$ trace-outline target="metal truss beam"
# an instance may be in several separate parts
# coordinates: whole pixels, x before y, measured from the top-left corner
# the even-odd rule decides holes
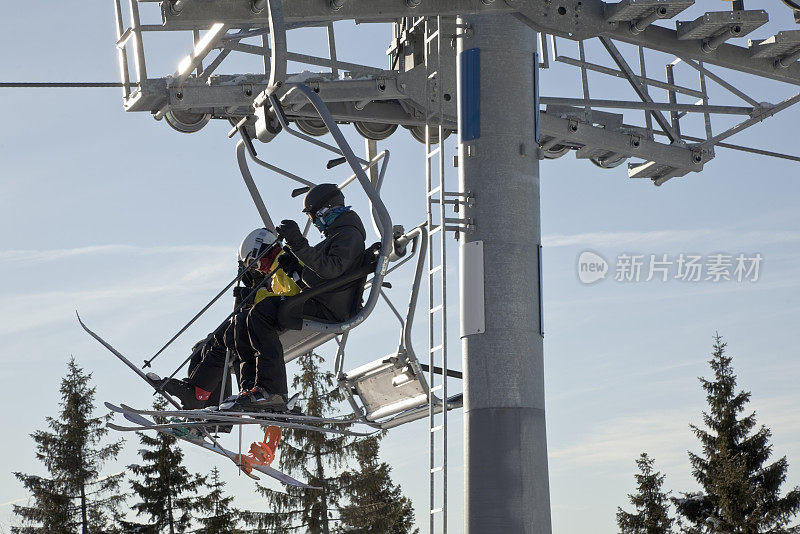
[[[567,144],[600,148],[610,153],[652,161],[691,172],[698,172],[702,170],[704,164],[704,160],[697,161],[696,157],[698,152],[689,147],[683,147],[676,145],[668,145],[650,140],[643,135],[611,130],[571,118],[566,118],[546,113],[541,113],[540,123],[542,136],[556,139],[559,144]]]
[[[601,41],[614,61],[629,81],[634,90],[643,102],[651,104],[655,103],[648,93],[646,87],[639,82],[636,76],[619,51],[610,39],[600,37]],[[648,112],[668,136],[672,142],[679,141],[680,137],[667,120],[659,111],[650,109]]]
[[[619,28],[603,33],[606,37],[670,54],[684,59],[689,58],[705,63],[796,85],[800,85],[800,63],[796,62],[785,68],[776,67],[772,59],[754,57],[747,48],[730,44],[722,44],[715,50],[704,53],[699,40],[679,40],[675,30],[659,26],[651,25],[643,32],[637,35],[633,34],[626,28]]]
[[[574,40],[580,40],[601,36],[690,59],[800,86],[800,63],[795,61],[787,66],[776,66],[774,58],[758,57],[745,47],[724,43],[713,50],[703,48],[703,39],[680,39],[676,30],[652,24],[640,31],[632,31],[630,25],[606,19],[607,4],[599,0],[565,0],[559,3],[548,0],[407,0],[345,0],[341,3],[327,0],[284,1],[283,12],[287,28],[310,24],[323,25],[336,20],[380,21],[384,22],[406,17],[417,17],[435,15],[450,16],[466,14],[514,13],[518,18],[538,31]],[[247,0],[216,0],[212,2],[190,2],[177,14],[162,5],[163,30],[186,30],[208,28],[212,22],[221,22],[232,27],[247,26],[262,27],[267,25],[266,15],[253,13]]]
[[[718,142],[726,139],[758,123],[799,102],[800,102],[800,93],[799,93],[771,107],[764,108],[758,113],[749,119],[723,132],[712,137],[700,144],[700,147],[710,147]]]
[[[268,88],[268,83],[264,75],[229,76],[212,77],[211,84],[199,83],[191,79],[181,88],[168,87],[165,79],[151,79],[142,84],[141,98],[128,107],[127,111],[155,111],[167,104],[173,109],[187,110],[200,108],[238,106],[252,107],[254,96]],[[388,75],[380,78],[380,84],[376,79],[356,80],[324,80],[307,82],[326,102],[347,101],[380,101],[410,98],[403,92],[396,76]],[[289,97],[286,103],[290,107],[297,99]],[[235,77],[236,83],[231,82]]]
[[[750,107],[675,103],[643,102],[624,101],[620,100],[586,99],[559,97],[540,97],[540,103],[544,105],[551,105],[588,106],[594,108],[606,108],[631,109],[653,111],[678,111],[688,113],[707,113],[741,115],[752,115],[757,108]]]
[[[584,67],[588,70],[621,78],[625,78],[624,72],[587,61],[583,61],[568,56],[556,55],[555,61],[578,67]],[[640,83],[659,88],[699,98],[704,97],[701,92],[687,87],[671,84],[651,78],[636,76],[635,79]]]
[[[398,0],[344,0],[338,9],[333,7],[333,2],[326,0],[284,0],[283,13],[286,23],[325,23],[340,20],[351,20],[385,22],[404,17],[416,17],[434,15],[455,16],[461,13],[512,13],[517,10],[512,4],[518,4],[522,0],[484,2],[483,0],[440,0],[419,2]],[[188,4],[177,16],[162,5],[162,14],[165,29],[176,30],[194,29],[197,25],[207,24],[212,20],[235,26],[239,24],[266,25],[265,15],[252,12],[249,1],[237,0],[216,0],[212,2],[195,2]],[[545,4],[544,0],[535,0],[535,3]]]

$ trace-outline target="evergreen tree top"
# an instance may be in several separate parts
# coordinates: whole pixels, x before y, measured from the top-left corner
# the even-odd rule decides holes
[[[221,480],[218,468],[214,467],[210,474],[210,482],[208,483],[209,493],[200,500],[200,507],[206,515],[200,519],[203,528],[199,531],[203,534],[233,534],[241,518],[241,512],[232,507],[234,496],[226,496],[224,492],[225,482]]]
[[[129,470],[138,477],[130,482],[138,501],[131,506],[138,516],[144,515],[149,518],[149,524],[169,532],[186,532],[191,526],[193,514],[204,507],[204,501],[197,493],[206,486],[206,478],[189,472],[183,462],[184,455],[176,437],[163,432],[158,432],[154,435],[138,432],[139,440],[145,448],[138,450],[143,462],[130,465]],[[152,403],[155,410],[162,410],[166,408],[166,400],[159,398]],[[157,423],[166,423],[166,418],[154,417]]]
[[[621,507],[617,509],[617,522],[622,534],[671,534],[674,521],[669,515],[669,492],[663,492],[662,487],[666,476],[654,470],[654,460],[643,452],[636,461],[639,471],[635,476],[637,483],[637,493],[627,495],[630,502],[636,509],[636,513],[627,513]]]
[[[781,498],[780,488],[787,478],[788,462],[785,456],[770,464],[766,464],[772,455],[771,431],[762,425],[758,430],[755,411],[745,415],[751,392],[736,390],[737,378],[732,365],[733,358],[726,354],[727,345],[717,333],[714,338],[713,352],[709,363],[714,375],[712,379],[699,378],[702,387],[705,391],[709,409],[702,414],[705,428],[689,425],[702,444],[702,454],[688,453],[693,475],[702,487],[702,492],[685,492],[681,499],[673,499],[680,514],[690,523],[687,532],[779,533],[787,531],[783,528],[800,509],[800,488],[794,488]]]
[[[95,388],[90,385],[91,374],[83,371],[71,357],[59,389],[61,395],[59,417],[45,417],[49,430],[38,430],[31,435],[36,445],[36,458],[43,463],[49,475],[45,477],[15,472],[15,476],[32,495],[32,503],[28,506],[15,505],[13,511],[25,524],[11,529],[15,533],[72,533],[79,529],[85,532],[116,532],[120,514],[119,507],[126,497],[117,490],[124,473],[101,476],[100,471],[105,463],[116,458],[124,440],[107,443],[100,443],[107,432],[105,424],[109,416],[94,417],[94,404]]]

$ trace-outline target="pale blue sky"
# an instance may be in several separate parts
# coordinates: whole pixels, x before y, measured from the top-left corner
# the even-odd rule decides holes
[[[557,533],[615,533],[614,514],[633,487],[634,460],[642,450],[651,453],[674,491],[695,489],[685,451],[700,449],[687,424],[698,423],[705,401],[696,377],[709,374],[707,363],[715,330],[727,339],[741,385],[751,391],[760,422],[772,428],[775,455],[790,458],[787,486],[800,485],[800,417],[797,406],[800,289],[795,275],[800,257],[800,218],[797,207],[799,164],[721,149],[703,172],[653,187],[648,180],[629,181],[623,168],[602,170],[571,155],[542,164],[546,386],[553,531]],[[5,382],[0,401],[6,407],[0,451],[7,467],[0,479],[0,526],[10,524],[10,502],[26,497],[10,470],[39,471],[28,435],[56,410],[58,384],[70,354],[95,375],[99,401],[109,400],[144,406],[152,400],[148,388],[78,328],[73,311],[137,363],[149,356],[233,276],[237,243],[259,222],[236,168],[227,124],[215,122],[196,135],[180,135],[145,114],[124,114],[118,89],[70,90],[2,89],[4,119],[0,132],[0,365]],[[93,2],[5,4],[0,7],[0,81],[113,81],[117,79],[112,3]],[[588,248],[613,261],[618,254],[761,253],[764,259],[758,283],[602,282],[586,287],[576,277],[576,258]],[[423,149],[402,129],[380,146],[392,151],[385,191],[395,222],[410,227],[424,219]],[[394,477],[414,501],[420,526],[427,520],[427,435],[424,421],[391,431],[381,455],[394,466]],[[316,180],[335,180],[347,171],[325,172],[326,154],[283,136],[259,149],[262,157]],[[392,352],[398,332],[385,308],[351,335],[350,368]],[[389,26],[338,24],[341,58],[384,65]],[[730,141],[797,154],[797,110],[789,110]],[[225,299],[163,356],[156,367],[162,373],[228,312],[231,303]],[[299,201],[287,199],[290,186],[257,169],[253,171],[278,219],[298,215]],[[572,69],[560,64],[542,74],[543,95],[579,96],[579,77]],[[794,93],[792,86],[730,76],[758,100],[776,101]],[[222,469],[240,507],[260,507],[249,480],[224,465]],[[752,36],[762,38],[792,27],[790,15],[778,0],[762,2],[774,20]],[[451,526],[460,527],[460,446],[451,453]],[[593,97],[635,98],[620,80],[606,80],[592,75]],[[169,47],[152,66],[151,75],[169,73],[187,48]],[[217,459],[187,445],[186,460],[192,469],[206,472]],[[289,42],[294,49],[316,50],[322,41],[311,31]],[[701,0],[683,19],[692,19],[704,10],[727,9],[727,1]],[[404,269],[390,293],[404,306],[410,273]],[[138,445],[131,435],[115,470],[135,460]],[[712,86],[712,104],[740,104]],[[460,414],[453,414],[452,443],[460,443]],[[590,58],[607,64],[596,43],[587,43]],[[679,69],[681,83],[696,85],[695,73]],[[357,151],[362,142],[350,127],[343,127]],[[420,318],[415,338],[424,348],[424,324]],[[458,340],[453,337],[451,360],[458,367]],[[663,78],[663,65],[650,74]],[[332,363],[332,348],[321,350]],[[363,198],[353,202],[363,212]]]

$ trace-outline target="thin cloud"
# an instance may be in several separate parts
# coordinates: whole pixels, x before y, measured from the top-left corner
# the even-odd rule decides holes
[[[657,412],[642,416],[632,416],[612,419],[604,421],[593,428],[582,442],[567,447],[551,449],[550,455],[554,469],[574,469],[580,466],[607,466],[614,463],[625,463],[638,456],[644,450],[650,451],[663,465],[679,463],[685,458],[686,445],[690,444],[692,439],[688,426],[687,409]],[[679,438],[685,435],[685,441]]]
[[[768,231],[747,231],[743,232],[735,230],[702,229],[700,230],[666,230],[630,232],[591,232],[575,234],[555,234],[543,237],[543,244],[547,247],[564,247],[575,246],[600,247],[651,246],[654,242],[661,245],[673,243],[684,245],[688,243],[706,243],[710,241],[729,243],[734,242],[739,244],[760,245],[800,241],[800,232],[784,231],[780,232]]]
[[[167,254],[171,255],[180,254],[212,254],[231,253],[231,246],[192,245],[142,247],[120,244],[101,245],[52,250],[46,249],[38,250],[34,249],[24,250],[20,249],[0,251],[0,263],[42,262],[101,255],[110,255],[121,254],[141,256]]]
[[[666,468],[685,464],[687,450],[699,451],[700,444],[689,429],[690,422],[701,426],[700,413],[708,407],[704,404],[696,406],[681,406],[642,415],[613,418],[598,422],[587,434],[582,442],[565,447],[552,447],[550,454],[555,469],[562,470],[593,466],[609,466],[617,462],[628,463],[643,451],[647,451]],[[789,397],[755,398],[749,409],[756,410],[759,424],[764,424],[780,435],[782,441],[794,441],[800,434],[800,415],[796,410],[796,399]],[[784,453],[775,450],[775,456],[779,457]]]
[[[122,304],[130,307],[145,300],[149,306],[157,299],[168,302],[174,302],[175,297],[202,294],[214,295],[221,288],[220,279],[227,279],[231,271],[231,262],[216,255],[216,261],[210,261],[195,269],[175,275],[178,270],[174,265],[163,266],[161,280],[146,279],[140,280],[128,279],[125,284],[85,290],[57,290],[4,297],[0,298],[0,335],[7,335],[75,319],[73,312],[77,309],[86,313],[96,314],[118,307]],[[42,306],[43,301],[49,305]]]

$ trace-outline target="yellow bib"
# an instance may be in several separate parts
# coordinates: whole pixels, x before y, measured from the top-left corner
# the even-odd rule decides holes
[[[302,291],[295,281],[286,274],[282,269],[278,269],[273,275],[270,281],[270,288],[260,288],[255,295],[254,301],[256,304],[268,296],[289,296],[296,295]],[[270,268],[270,272],[278,267],[277,256]]]

